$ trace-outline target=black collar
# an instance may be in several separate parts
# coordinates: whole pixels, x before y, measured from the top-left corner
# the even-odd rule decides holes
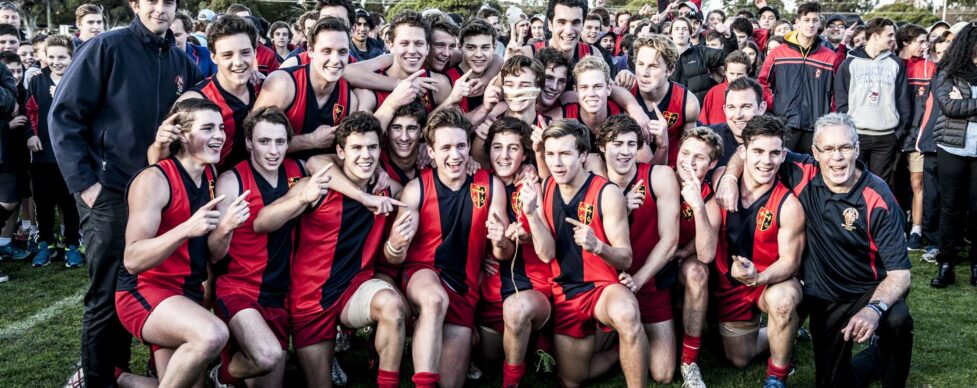
[[[813,177],[811,184],[815,186],[823,187],[826,192],[830,193],[827,199],[829,200],[845,202],[853,206],[858,205],[865,187],[868,183],[868,179],[871,174],[865,164],[861,161],[856,161],[856,169],[862,173],[856,183],[847,193],[836,193],[830,190],[824,181],[823,172],[818,167],[818,174]]]

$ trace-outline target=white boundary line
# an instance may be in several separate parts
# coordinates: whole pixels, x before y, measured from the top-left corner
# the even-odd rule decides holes
[[[82,289],[74,294],[51,305],[41,310],[29,317],[6,326],[0,329],[0,339],[4,339],[10,337],[20,335],[30,330],[39,324],[50,319],[63,312],[64,309],[70,306],[79,304],[83,298],[86,290]]]

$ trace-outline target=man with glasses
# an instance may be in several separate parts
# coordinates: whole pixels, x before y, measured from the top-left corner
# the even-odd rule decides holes
[[[829,17],[823,33],[823,36],[827,42],[829,47],[837,51],[843,39],[845,30],[847,28],[845,20],[841,15],[833,15]]]

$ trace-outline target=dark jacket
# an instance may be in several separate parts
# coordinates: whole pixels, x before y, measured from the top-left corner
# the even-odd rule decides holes
[[[790,128],[797,128],[807,131],[813,131],[815,120],[832,111],[832,100],[834,79],[833,66],[836,53],[830,49],[821,45],[820,39],[816,39],[812,46],[806,50],[796,44],[795,31],[786,35],[787,42],[772,50],[765,60],[757,79],[763,87],[765,98],[772,96],[774,103],[772,108],[768,107],[773,114],[786,119]]]
[[[724,50],[715,49],[702,45],[692,45],[679,56],[675,69],[669,79],[681,84],[701,102],[710,89],[718,83],[710,75],[712,70],[723,66],[726,55],[736,50],[737,44],[734,36],[729,38],[722,38]]]
[[[965,146],[966,133],[969,122],[977,122],[977,98],[971,94],[971,85],[960,77],[948,77],[945,70],[940,70],[933,79],[932,89],[934,93],[934,97],[942,114],[937,117],[934,129],[934,138],[937,144],[950,147],[961,148]],[[949,95],[955,86],[964,99],[951,99]]]
[[[186,45],[186,53],[197,66],[203,77],[208,77],[217,73],[217,65],[211,60],[211,54],[207,48],[202,46],[193,44],[188,42]]]
[[[18,86],[16,81],[7,67],[0,62],[0,171],[8,171],[14,163],[10,159],[15,156],[14,147],[24,147],[26,150],[26,144],[17,144],[19,139],[23,137],[22,130],[18,129],[10,129],[9,124],[10,120],[18,114],[13,110],[18,101]],[[19,130],[21,133],[14,133]]]
[[[56,163],[55,155],[51,144],[49,127],[47,117],[51,107],[55,86],[50,71],[45,69],[42,73],[32,78],[29,86],[27,92],[28,99],[26,105],[27,116],[30,122],[30,127],[29,136],[37,136],[41,142],[42,147],[41,151],[36,152],[32,152],[31,163]]]
[[[931,82],[934,75],[937,64],[924,58],[914,57],[906,61],[908,82],[913,106],[913,114],[908,133],[900,149],[905,152],[917,151],[922,152],[935,152],[936,149],[926,150],[920,136],[928,122],[934,121],[931,117],[934,111],[933,107],[934,103],[930,89]]]
[[[870,57],[864,47],[859,47],[850,51],[835,75],[834,97],[837,112],[850,114],[857,128],[865,133],[878,135],[894,133],[900,141],[905,138],[912,116],[912,103],[907,80],[907,71],[905,62],[891,51],[882,52],[874,58]]]
[[[57,89],[48,119],[52,143],[58,163],[71,193],[80,192],[99,181],[103,186],[122,192],[133,175],[147,165],[147,149],[154,141],[157,128],[178,96],[202,79],[199,70],[186,54],[176,47],[172,32],[167,32],[165,39],[155,35],[146,28],[137,17],[127,28],[103,33],[90,40],[78,51]]]

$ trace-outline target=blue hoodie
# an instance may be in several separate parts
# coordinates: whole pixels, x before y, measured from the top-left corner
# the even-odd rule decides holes
[[[59,166],[71,193],[83,191],[97,182],[116,191],[123,191],[134,174],[147,165],[147,150],[154,140],[157,129],[178,96],[201,80],[200,71],[187,54],[176,47],[172,32],[167,31],[165,38],[155,35],[145,27],[137,16],[127,28],[102,33],[84,44],[78,51],[57,89],[48,118],[52,144]]]

